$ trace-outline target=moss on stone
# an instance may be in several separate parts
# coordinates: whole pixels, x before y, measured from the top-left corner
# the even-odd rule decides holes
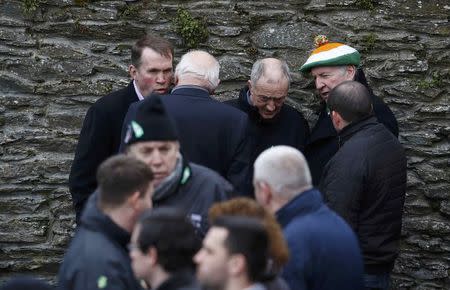
[[[356,6],[367,10],[374,10],[375,6],[374,1],[370,0],[356,0],[355,2]]]
[[[118,14],[119,18],[135,18],[139,15],[139,11],[143,8],[142,5],[138,5],[124,4],[126,5],[119,6],[118,9]]]
[[[376,34],[372,33],[369,34],[364,36],[362,40],[362,46],[364,47],[364,51],[368,52],[373,50],[375,46],[376,41],[378,40],[378,36]]]
[[[431,77],[432,78],[419,80],[417,84],[418,88],[423,90],[426,89],[437,88],[443,86],[443,82],[442,78],[439,74],[438,72],[433,72],[435,73],[432,73]]]
[[[41,4],[42,4],[43,0],[22,0],[21,3],[22,12],[23,12],[25,16],[29,16],[33,14]]]
[[[190,12],[183,8],[178,8],[176,17],[172,21],[173,24],[178,35],[182,38],[185,45],[189,48],[194,48],[198,47],[200,43],[204,42],[209,38],[209,33],[204,19],[196,18],[193,17]]]
[[[87,6],[87,5],[89,1],[90,0],[74,0],[74,3],[79,6]]]

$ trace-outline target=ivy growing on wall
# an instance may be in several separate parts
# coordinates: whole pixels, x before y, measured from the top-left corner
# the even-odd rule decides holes
[[[184,44],[189,48],[195,48],[208,39],[209,33],[205,21],[202,19],[193,17],[190,12],[183,8],[178,8],[176,16],[172,21],[176,31],[183,40]]]

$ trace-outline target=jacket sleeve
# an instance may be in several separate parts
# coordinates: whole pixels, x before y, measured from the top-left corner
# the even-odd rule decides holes
[[[69,187],[78,221],[85,203],[91,193],[95,190],[97,185],[96,180],[96,170],[100,163],[113,154],[112,149],[112,141],[111,130],[109,126],[109,120],[106,113],[94,104],[88,111],[84,120],[70,173],[69,178]]]
[[[358,222],[358,215],[360,204],[360,200],[362,195],[364,184],[364,170],[357,166],[354,166],[355,160],[348,160],[339,164],[333,160],[328,163],[324,171],[319,187],[328,206],[337,213],[356,231]]]
[[[297,144],[297,149],[301,151],[303,153],[305,152],[305,148],[310,135],[310,128],[308,123],[301,113],[300,116],[299,123],[300,121],[299,128],[299,132]]]
[[[122,125],[120,142],[119,153],[121,153],[125,151],[125,138],[127,133],[128,127],[133,119],[135,118],[137,109],[139,102],[134,102],[136,103],[132,103],[128,109],[127,113],[125,117]]]
[[[226,175],[226,179],[233,185],[236,192],[240,195],[249,196],[253,196],[252,184],[251,167],[252,165],[249,160],[251,153],[250,144],[247,135],[248,126],[247,117],[244,117],[237,128],[236,127],[237,132],[238,140],[235,152],[231,154],[233,154],[231,162]]]

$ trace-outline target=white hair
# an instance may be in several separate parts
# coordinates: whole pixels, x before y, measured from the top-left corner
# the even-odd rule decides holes
[[[312,187],[310,171],[304,156],[301,152],[294,148],[289,146],[280,145],[272,147],[266,150],[259,155],[254,164],[254,183],[259,182],[265,182],[271,187],[273,191],[288,198],[292,198],[303,191]]]
[[[214,91],[220,83],[219,77],[220,65],[218,61],[211,55],[205,51],[197,50],[193,50],[183,55],[175,70],[175,76],[179,77],[179,78],[185,75],[188,75],[197,79],[206,81],[205,84],[210,91]]]
[[[287,64],[284,60],[269,58],[265,59],[260,59],[255,62],[252,67],[250,78],[252,85],[255,86],[261,77],[267,74],[267,70],[272,70],[271,72],[277,71],[278,73],[276,79],[269,78],[268,81],[270,83],[276,83],[280,81],[287,80],[289,86],[291,81],[290,72],[289,68]]]

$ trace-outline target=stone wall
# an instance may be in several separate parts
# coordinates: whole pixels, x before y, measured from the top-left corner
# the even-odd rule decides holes
[[[52,280],[73,232],[74,217],[67,187],[68,174],[85,111],[96,99],[126,84],[130,45],[145,32],[155,32],[171,40],[176,46],[177,57],[187,50],[187,44],[192,46],[200,42],[200,48],[208,50],[220,60],[222,83],[216,97],[226,99],[234,96],[247,79],[253,60],[267,56],[284,57],[293,71],[293,81],[289,102],[304,113],[312,124],[316,117],[317,99],[314,94],[312,81],[299,74],[297,70],[313,47],[312,40],[316,34],[326,34],[330,39],[350,43],[363,53],[363,65],[375,92],[385,100],[396,114],[400,125],[400,139],[408,153],[408,189],[405,207],[401,253],[396,263],[393,289],[450,289],[450,172],[449,117],[450,59],[450,4],[447,0],[425,1],[400,0],[396,1],[345,0],[225,1],[176,1],[0,0],[0,281],[16,273],[29,273]],[[179,8],[206,24],[209,35],[204,41],[199,34],[190,33],[191,43],[184,39],[174,30]],[[187,18],[183,25],[192,25],[192,19]]]

